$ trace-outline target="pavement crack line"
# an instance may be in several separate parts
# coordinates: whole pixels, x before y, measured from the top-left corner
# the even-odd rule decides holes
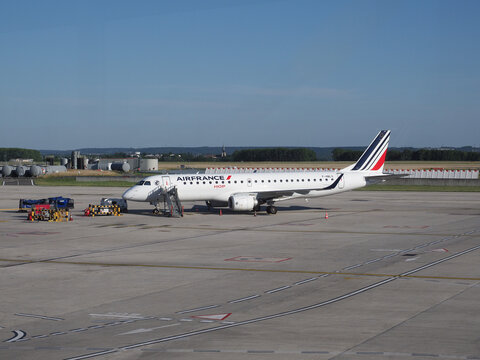
[[[466,254],[480,249],[480,245],[467,249],[444,258],[402,273],[397,276],[388,278],[372,284],[322,302],[274,314],[242,321],[231,324],[227,324],[199,330],[192,331],[170,336],[132,344],[130,345],[118,347],[107,352],[103,351],[66,358],[65,360],[79,360],[92,358],[111,353],[133,349],[152,345],[199,335],[236,327],[269,320],[299,313],[315,309],[335,303],[340,301],[366,292],[394,281],[401,277],[409,275],[437,265]]]

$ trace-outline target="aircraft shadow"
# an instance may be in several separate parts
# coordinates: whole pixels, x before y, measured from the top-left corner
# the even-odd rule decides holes
[[[184,209],[184,213],[187,214],[216,215],[220,215],[220,210],[222,215],[238,215],[242,214],[247,215],[251,215],[254,213],[250,211],[239,212],[233,211],[228,208],[209,208],[206,206],[199,205],[195,205]],[[309,211],[307,210],[324,211],[329,210],[329,208],[308,206],[293,205],[289,206],[277,206],[278,212],[287,211]],[[133,215],[137,215],[157,217],[163,215],[154,215],[151,209],[129,209],[127,214]],[[257,212],[257,215],[268,215],[266,213],[265,206],[262,206],[261,210]]]

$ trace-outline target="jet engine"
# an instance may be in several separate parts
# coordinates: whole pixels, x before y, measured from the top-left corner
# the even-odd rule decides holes
[[[231,210],[236,211],[249,211],[254,210],[255,207],[259,204],[257,199],[255,195],[249,194],[235,194],[237,195],[232,195],[228,200],[228,205]]]

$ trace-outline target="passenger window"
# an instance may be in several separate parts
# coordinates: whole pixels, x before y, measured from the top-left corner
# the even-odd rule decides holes
[[[185,185],[188,183],[184,182],[182,183]]]
[[[193,185],[193,182],[190,182],[190,185]]]

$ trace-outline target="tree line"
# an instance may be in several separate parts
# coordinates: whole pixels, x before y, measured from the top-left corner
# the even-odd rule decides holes
[[[305,148],[283,148],[280,147],[276,148],[269,148],[251,149],[237,150],[232,155],[232,161],[247,161],[251,162],[262,161],[316,161],[316,154],[313,150]]]
[[[32,159],[36,162],[42,161],[42,156],[40,152],[36,150],[27,149],[19,148],[0,148],[0,161],[6,162],[12,159]]]
[[[388,150],[386,160],[389,161],[480,161],[480,152],[473,152],[457,150],[418,149],[417,150],[409,149],[404,149],[402,150]],[[339,148],[335,148],[332,153],[334,161],[357,161],[360,157],[363,151],[359,150],[351,150]]]

